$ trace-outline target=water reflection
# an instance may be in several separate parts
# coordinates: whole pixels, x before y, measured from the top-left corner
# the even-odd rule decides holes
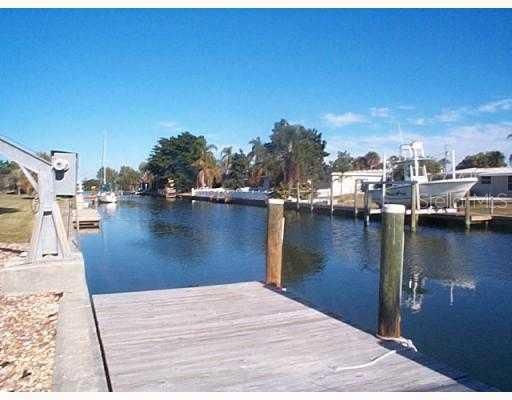
[[[307,277],[318,273],[325,267],[325,256],[322,252],[296,246],[286,242],[283,249],[283,280],[286,285],[292,284],[297,281],[307,278]]]

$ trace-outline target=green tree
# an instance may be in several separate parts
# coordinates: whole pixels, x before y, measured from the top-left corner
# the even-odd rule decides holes
[[[239,152],[235,153],[231,155],[231,166],[228,174],[223,182],[223,186],[227,188],[233,189],[237,189],[245,186],[248,178],[249,159],[240,148]]]
[[[365,156],[360,156],[354,159],[352,166],[354,170],[366,170],[377,169],[381,167],[381,163],[380,156],[375,151],[371,151],[364,155]]]
[[[248,182],[250,186],[260,186],[262,183],[262,178],[266,175],[268,170],[270,170],[271,158],[271,154],[268,150],[266,145],[261,141],[260,136],[248,142],[251,146],[251,150],[247,155],[249,162]]]
[[[116,187],[118,183],[118,179],[119,173],[115,169],[110,167],[106,167],[105,170],[105,176],[106,184],[112,188]],[[97,172],[96,176],[98,180],[102,183],[103,183],[103,167],[101,167]]]
[[[256,164],[263,162],[266,157],[268,153],[266,148],[264,144],[261,140],[259,136],[254,139],[252,139],[249,143],[251,146],[251,150],[248,155],[248,157],[251,163]]]
[[[233,150],[232,146],[230,146],[222,149],[220,154],[221,158],[222,168],[222,175],[225,176],[229,174],[229,172],[231,165],[231,159],[233,154]]]
[[[141,176],[140,172],[128,166],[121,166],[118,177],[117,181],[122,191],[135,191],[139,185]]]
[[[84,191],[89,191],[87,192],[93,191],[97,191],[100,189],[101,183],[99,179],[87,179],[82,181],[82,187]]]
[[[190,190],[195,184],[199,177],[203,177],[204,181],[213,180],[217,172],[217,164],[214,156],[211,150],[215,147],[208,144],[204,136],[196,136],[188,132],[184,132],[175,137],[165,138],[160,138],[158,142],[154,147],[147,161],[147,169],[153,176],[156,187],[163,187],[169,178],[174,180],[177,191],[181,192]]]
[[[299,185],[310,180],[315,182],[321,179],[324,169],[324,157],[329,156],[325,151],[326,142],[322,139],[322,135],[314,129],[308,129],[300,125],[291,125],[284,119],[279,122],[275,123],[272,131],[270,144],[268,147],[272,155],[273,160],[268,164],[267,168],[273,169],[274,183],[275,186],[282,182],[290,188],[294,185]]]
[[[196,187],[213,187],[216,182],[220,182],[221,178],[221,170],[213,153],[213,150],[217,150],[215,145],[208,145],[205,140],[204,144],[201,142],[201,147],[199,157],[192,165],[198,170],[196,181]]]
[[[349,171],[353,169],[353,163],[354,159],[353,158],[349,153],[348,151],[344,151],[342,152],[338,152],[337,154],[337,158],[332,162],[331,163],[331,168],[332,172],[344,172]]]
[[[466,156],[456,167],[456,169],[475,168],[505,167],[506,166],[505,157],[503,153],[499,151],[490,151],[486,152],[480,152],[476,154]]]
[[[423,165],[425,165],[428,174],[439,174],[443,169],[443,165],[442,160],[436,160],[433,158],[427,158],[429,159],[423,161]]]

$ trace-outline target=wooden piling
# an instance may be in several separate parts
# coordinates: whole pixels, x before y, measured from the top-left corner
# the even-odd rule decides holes
[[[330,212],[332,216],[334,209],[334,198],[333,194],[334,184],[334,179],[331,173],[330,191]]]
[[[357,217],[358,213],[357,202],[357,197],[358,181],[360,180],[356,179],[355,178],[354,189],[354,207],[353,209],[354,217]]]
[[[466,229],[470,229],[471,225],[471,206],[470,202],[469,191],[466,193],[465,200],[465,223]]]
[[[418,186],[417,182],[412,182],[411,185],[411,207],[410,224],[411,232],[415,232],[417,227],[417,194]]]
[[[298,212],[300,209],[300,183],[301,182],[297,181],[296,196],[296,208]]]
[[[367,226],[369,225],[370,215],[369,193],[367,186],[364,193],[364,208],[365,212],[364,219],[364,225]]]
[[[405,206],[393,204],[388,204],[383,207],[382,216],[382,230],[381,249],[380,272],[379,297],[378,332],[378,336],[389,337],[401,337],[401,327],[400,306],[402,283],[404,244],[404,228]]]
[[[311,192],[310,193],[309,204],[310,202],[310,211],[313,212],[313,207],[314,209],[313,205],[314,199],[313,195],[314,193],[313,186],[311,183],[310,188]]]
[[[494,198],[492,195],[490,198],[490,215],[493,216],[494,214]]]
[[[284,232],[284,200],[278,199],[269,199],[268,202],[267,225],[267,243],[266,266],[266,283],[274,285],[278,287],[282,287],[282,255]]]

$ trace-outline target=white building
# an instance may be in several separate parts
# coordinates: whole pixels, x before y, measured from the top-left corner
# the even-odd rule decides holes
[[[459,177],[472,177],[470,176],[478,177],[478,182],[472,187],[471,192],[473,195],[480,196],[484,196],[488,195],[506,197],[512,197],[512,167],[503,167],[499,168],[472,168],[456,170],[456,176]]]
[[[383,169],[376,169],[374,170],[358,170],[343,172],[333,172],[331,175],[333,191],[333,196],[338,196],[346,194],[353,194],[356,187],[356,181],[358,182],[357,189],[359,191],[361,187],[361,181],[364,181],[368,183],[380,183],[382,178],[383,173]]]

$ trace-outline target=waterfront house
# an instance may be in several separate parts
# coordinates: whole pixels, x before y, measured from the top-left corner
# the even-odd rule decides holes
[[[488,196],[486,195],[505,197],[512,197],[512,167],[503,167],[499,168],[472,168],[456,170],[457,177],[466,177],[473,176],[478,177],[478,181],[471,190],[471,194],[478,196]]]

